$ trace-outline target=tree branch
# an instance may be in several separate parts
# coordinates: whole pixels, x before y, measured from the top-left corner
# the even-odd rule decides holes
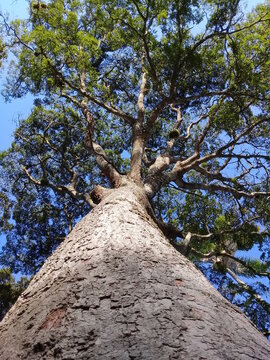
[[[86,86],[82,87],[80,83],[80,87],[75,86],[72,82],[67,79],[59,69],[55,66],[54,65],[49,57],[43,52],[42,51],[42,55],[47,59],[48,64],[59,77],[61,79],[62,83],[66,84],[69,88],[75,91],[79,94],[83,96],[83,98],[87,98],[90,101],[101,107],[110,113],[119,117],[126,121],[128,124],[133,125],[133,124],[136,120],[130,115],[114,107],[107,104],[101,100],[89,94],[86,89]],[[61,88],[61,95],[66,98],[70,100],[74,103],[77,103],[75,99],[67,94],[64,90],[64,89]]]
[[[235,146],[240,139],[247,135],[256,127],[260,125],[264,122],[268,122],[270,118],[264,118],[254,122],[232,140],[227,143],[219,148],[214,152],[210,154],[200,157],[197,151],[195,150],[194,154],[189,157],[189,158],[182,161],[177,162],[172,170],[169,175],[171,181],[175,181],[177,178],[179,176],[200,164],[216,158],[223,157],[223,151]]]
[[[134,123],[132,130],[132,143],[131,162],[129,176],[132,179],[137,183],[141,183],[142,179],[141,178],[141,173],[143,157],[144,154],[145,140],[143,136],[143,125],[145,114],[145,104],[144,106],[147,79],[147,76],[145,66],[145,51],[143,47],[142,52],[142,75],[140,89],[137,102],[138,114],[136,123]]]
[[[157,121],[158,117],[160,114],[168,104],[169,103],[169,99],[167,98],[163,98],[151,113],[146,124],[144,131],[144,138],[146,142],[149,140],[152,131],[156,121]]]
[[[120,187],[122,180],[122,176],[115,167],[108,159],[104,150],[100,145],[94,142],[92,138],[94,130],[92,119],[91,121],[92,116],[89,111],[87,106],[85,113],[87,122],[87,126],[86,133],[84,141],[85,146],[95,155],[97,163],[99,167],[110,182],[112,187]]]
[[[25,166],[21,166],[26,175],[28,179],[32,182],[37,186],[42,186],[50,188],[56,192],[61,193],[61,194],[66,193],[75,198],[79,200],[83,200],[92,208],[96,206],[88,194],[81,193],[77,192],[74,186],[76,179],[74,176],[70,184],[71,185],[55,185],[50,182],[49,182],[47,178],[46,179],[38,180],[33,177]]]
[[[270,304],[266,301],[259,295],[258,295],[250,285],[248,285],[235,274],[232,270],[228,269],[226,270],[237,283],[249,294],[269,313],[270,313]]]
[[[105,152],[101,146],[93,141],[93,139],[95,128],[94,116],[90,113],[88,105],[88,98],[84,97],[80,103],[80,107],[81,107],[86,120],[87,126],[84,142],[85,146],[93,152],[96,158],[97,163],[99,167],[103,172],[110,182],[113,187],[119,187],[121,183],[122,179],[121,175],[112,163],[108,160]],[[86,76],[83,70],[80,75],[80,87],[81,92],[86,92],[86,87],[85,80]]]
[[[256,271],[253,267],[246,263],[244,260],[240,259],[229,253],[224,250],[222,251],[218,251],[214,250],[208,253],[203,253],[191,247],[189,247],[189,252],[195,255],[200,258],[207,259],[218,257],[220,258],[225,257],[229,258],[235,262],[239,263],[243,267],[247,269],[254,275],[262,277],[268,277],[270,280],[270,272],[260,272]],[[188,244],[187,245],[188,247],[192,235],[194,238],[203,239],[207,239],[215,236],[216,234],[212,233],[207,235],[203,235],[195,234],[188,233],[186,237],[190,235]],[[226,232],[222,232],[220,233],[224,233]]]
[[[249,30],[251,28],[255,25],[261,22],[266,22],[270,20],[270,19],[266,19],[264,18],[267,14],[263,17],[260,17],[259,19],[248,25],[236,29],[231,31],[227,28],[226,31],[220,32],[214,32],[206,36],[193,45],[192,51],[196,50],[198,47],[208,40],[210,40],[214,38],[215,37],[223,37],[237,33],[245,30]]]
[[[229,186],[221,185],[217,184],[195,183],[188,183],[181,179],[175,179],[176,184],[181,188],[192,190],[207,190],[211,192],[219,191],[232,194],[237,198],[241,197],[254,198],[264,196],[270,196],[270,192],[260,192],[256,191],[252,192],[248,192],[240,190],[238,190]]]

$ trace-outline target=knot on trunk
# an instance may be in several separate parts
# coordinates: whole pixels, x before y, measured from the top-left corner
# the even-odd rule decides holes
[[[94,187],[90,194],[92,200],[95,204],[99,204],[104,198],[112,192],[112,190],[111,189],[107,189],[99,185],[95,186]]]

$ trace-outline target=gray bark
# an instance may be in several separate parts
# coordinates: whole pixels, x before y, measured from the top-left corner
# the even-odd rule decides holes
[[[223,298],[209,283],[196,267],[173,248],[145,211],[143,193],[126,186],[113,191],[89,214],[77,225],[66,239],[46,262],[39,273],[34,277],[29,287],[18,300],[0,324],[0,360],[27,359],[86,359],[116,359],[120,360],[129,359],[233,359],[270,359],[270,345],[243,313]]]

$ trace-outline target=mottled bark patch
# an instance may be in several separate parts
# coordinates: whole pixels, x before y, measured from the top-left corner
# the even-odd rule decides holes
[[[44,322],[41,326],[40,328],[43,329],[51,329],[60,327],[62,324],[62,322],[66,314],[66,308],[64,307],[60,307],[62,308],[55,309],[50,312],[47,316]]]
[[[181,286],[184,285],[184,281],[181,279],[175,279],[175,283],[177,286]]]

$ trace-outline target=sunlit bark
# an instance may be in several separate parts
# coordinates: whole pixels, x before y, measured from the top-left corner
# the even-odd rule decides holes
[[[2,322],[0,328],[0,338],[1,360],[32,359],[185,359],[270,359],[270,347],[267,341],[241,312],[222,297],[190,262],[173,248],[147,213],[147,199],[139,187],[127,185],[115,190],[111,190],[102,202],[76,226],[66,239],[46,262],[39,273],[34,277],[29,287],[19,299]]]

